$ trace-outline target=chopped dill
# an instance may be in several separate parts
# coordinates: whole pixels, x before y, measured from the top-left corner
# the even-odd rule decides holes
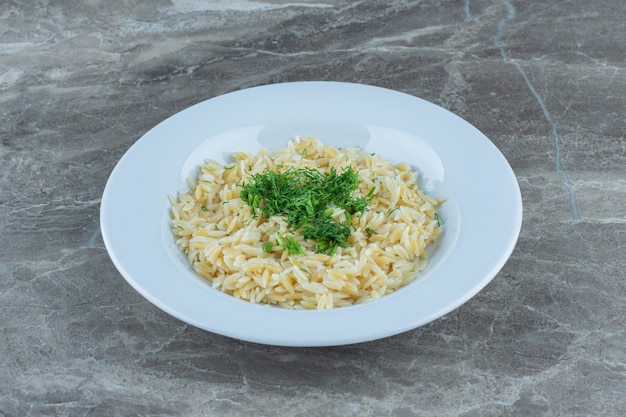
[[[291,236],[283,236],[279,233],[277,233],[276,239],[279,246],[282,246],[284,250],[290,254],[297,255],[304,255],[304,252],[300,244]]]
[[[271,253],[271,251],[273,247],[273,242],[269,241],[262,243],[262,247],[265,253]]]
[[[281,166],[277,172],[269,170],[249,176],[250,180],[242,186],[240,197],[250,208],[251,214],[256,218],[259,214],[265,218],[277,215],[286,217],[287,224],[294,231],[302,228],[303,238],[317,241],[316,251],[333,255],[339,246],[346,247],[350,245],[351,225],[352,216],[357,213],[363,213],[374,197],[375,187],[364,197],[352,197],[359,186],[358,173],[350,166],[339,173],[333,168],[324,174],[317,169],[290,167],[283,171]],[[303,249],[293,238],[286,236],[277,236],[277,243],[291,254],[298,254],[297,244],[301,253]],[[340,223],[332,219],[333,207],[343,209],[348,220]]]
[[[208,210],[206,206],[204,204],[200,206],[201,210],[206,212]]]
[[[400,209],[396,207],[397,208],[390,209],[387,211],[386,216],[389,217],[396,211]]]
[[[438,213],[434,213],[434,219],[437,223],[437,226],[440,227],[443,225],[443,220]]]

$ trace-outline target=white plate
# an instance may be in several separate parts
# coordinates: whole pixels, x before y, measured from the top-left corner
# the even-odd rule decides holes
[[[504,157],[488,138],[467,122],[434,104],[406,94],[372,86],[331,82],[297,82],[263,86],[230,93],[199,103],[167,119],[148,132],[131,147],[115,167],[106,185],[101,204],[101,228],[105,245],[115,265],[130,285],[157,307],[187,323],[218,334],[258,343],[291,346],[328,346],[368,341],[400,333],[428,323],[457,308],[485,287],[503,266],[514,248],[521,227],[522,209],[520,190],[513,172]],[[421,185],[430,195],[447,199],[439,211],[444,223],[444,236],[431,251],[430,264],[413,283],[385,297],[368,303],[325,311],[298,311],[252,304],[214,290],[194,273],[175,244],[169,225],[169,196],[186,189],[186,180],[207,157],[227,164],[230,152],[245,150],[253,153],[262,148],[274,150],[297,136],[312,136],[337,147],[359,146],[394,162],[408,162],[422,174]]]

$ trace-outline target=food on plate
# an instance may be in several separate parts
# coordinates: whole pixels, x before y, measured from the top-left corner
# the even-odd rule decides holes
[[[297,138],[275,152],[261,151],[255,156],[241,151],[232,154],[233,162],[224,165],[209,159],[203,164],[197,177],[189,180],[190,191],[171,197],[172,230],[178,246],[185,254],[195,272],[218,290],[250,302],[295,309],[327,309],[352,305],[382,297],[408,284],[427,266],[427,249],[441,237],[443,227],[437,209],[443,201],[425,194],[418,186],[418,175],[406,162],[395,165],[375,154],[369,154],[356,147],[337,149],[314,138]]]

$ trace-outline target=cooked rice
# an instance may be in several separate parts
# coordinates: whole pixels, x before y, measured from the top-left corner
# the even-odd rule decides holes
[[[240,299],[294,309],[327,309],[360,303],[385,296],[411,282],[426,266],[426,248],[442,235],[435,209],[443,201],[424,194],[417,185],[418,175],[407,163],[394,165],[376,155],[367,154],[358,148],[336,149],[314,138],[296,139],[274,153],[263,151],[254,156],[242,151],[232,154],[235,162],[224,166],[210,159],[201,166],[198,178],[189,181],[190,192],[171,198],[172,230],[177,239],[176,243],[186,255],[194,270],[215,288]],[[304,239],[300,231],[290,231],[283,217],[275,216],[268,219],[253,216],[248,205],[238,197],[242,188],[238,182],[268,169],[277,171],[280,165],[284,170],[291,166],[313,168],[325,173],[334,167],[338,173],[350,166],[359,174],[360,185],[354,196],[364,197],[375,186],[374,198],[365,212],[352,218],[354,226],[349,247],[339,247],[332,256],[316,252],[316,242]],[[293,236],[302,246],[306,255],[290,255],[279,246],[274,246],[268,254],[261,245],[269,240],[275,241],[278,233]],[[337,222],[347,220],[343,210],[334,209]]]

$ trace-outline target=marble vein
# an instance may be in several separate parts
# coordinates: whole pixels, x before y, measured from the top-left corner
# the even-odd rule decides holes
[[[513,64],[523,78],[528,88],[535,98],[542,111],[544,116],[550,127],[555,153],[555,169],[563,177],[563,183],[569,194],[570,205],[572,214],[571,224],[576,224],[580,222],[581,218],[577,203],[576,192],[570,181],[566,170],[562,168],[561,159],[561,151],[559,141],[559,137],[556,129],[556,125],[550,113],[541,96],[534,87],[520,63],[513,59],[509,58],[504,47],[501,42],[501,38],[506,24],[515,18],[516,12],[514,7],[508,0],[505,4],[507,13],[506,17],[499,21],[497,27],[497,33],[493,38],[494,43],[499,50],[504,61]]]
[[[470,22],[472,19],[472,15],[470,9],[470,0],[465,0],[463,8],[465,16],[464,21],[465,22]]]
[[[172,6],[176,11],[187,13],[193,12],[216,11],[244,11],[248,12],[253,11],[260,11],[277,10],[287,8],[314,8],[319,9],[334,8],[333,4],[324,3],[302,2],[285,3],[281,2],[260,2],[240,0],[239,1],[221,0],[214,0],[209,2],[198,0],[172,0]]]

